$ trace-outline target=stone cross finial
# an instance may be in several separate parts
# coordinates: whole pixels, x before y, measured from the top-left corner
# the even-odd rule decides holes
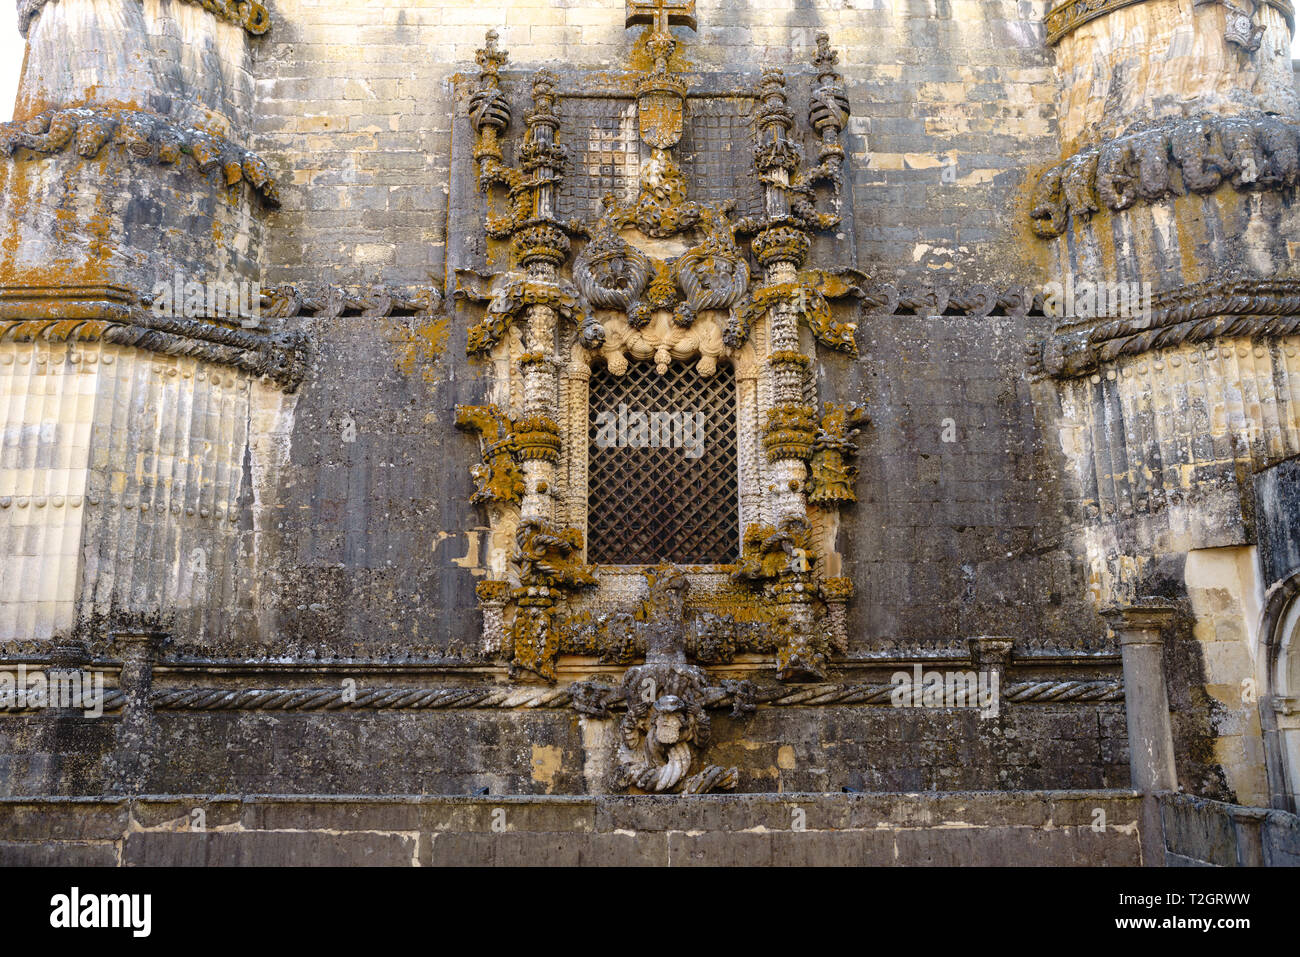
[[[694,0],[652,0],[648,3],[641,0],[626,0],[626,27],[647,24],[653,26],[657,32],[667,33],[669,25],[686,26],[693,30],[697,30]]]

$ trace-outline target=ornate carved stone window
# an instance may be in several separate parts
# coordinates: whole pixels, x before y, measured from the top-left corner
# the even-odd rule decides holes
[[[479,54],[480,76],[461,82],[462,119],[454,131],[448,256],[471,352],[483,357],[490,382],[486,404],[458,408],[458,422],[482,436],[474,500],[488,511],[490,580],[480,584],[486,651],[510,662],[512,674],[555,680],[562,655],[627,662],[673,645],[673,662],[727,660],[738,652],[772,656],[783,678],[819,677],[842,638],[849,582],[839,574],[837,509],[853,499],[855,437],[865,418],[852,402],[820,402],[814,368],[820,348],[855,354],[854,325],[833,313],[829,300],[861,295],[863,278],[837,240],[851,234],[839,139],[849,108],[826,36],[820,37],[812,69],[765,69],[761,75],[678,73],[668,22],[684,24],[692,3],[629,5],[629,23],[650,22],[644,46],[653,68],[573,77],[510,74],[493,33]],[[677,626],[655,611],[662,626],[646,637],[647,604],[670,592],[681,599]],[[806,132],[797,131],[791,93],[808,97]],[[817,251],[842,256],[836,269],[804,268]],[[516,100],[529,97],[522,138],[511,134]]]

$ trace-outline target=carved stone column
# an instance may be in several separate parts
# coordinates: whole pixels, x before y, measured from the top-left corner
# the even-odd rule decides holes
[[[978,671],[989,671],[991,678],[996,675],[999,714],[1005,701],[1006,687],[1006,672],[1011,659],[1015,640],[1005,636],[977,636],[968,639],[972,663]]]
[[[516,430],[525,479],[525,489],[520,518],[550,524],[555,521],[554,474],[560,451],[560,431],[556,418],[558,407],[558,381],[555,351],[557,313],[551,306],[538,303],[526,307],[526,354],[520,359],[524,383],[524,415]],[[555,136],[560,121],[554,111],[556,78],[547,71],[539,71],[532,81],[534,108],[526,113],[527,133],[521,153],[523,172],[533,178],[532,218],[512,238],[512,253],[533,282],[555,287],[559,268],[569,252],[569,240],[554,218],[554,187],[559,159]]]
[[[66,641],[57,643],[52,649],[50,667],[48,671],[48,689],[50,712],[59,722],[65,719],[79,719],[92,703],[81,700],[65,699],[61,689],[71,692],[81,691],[84,700],[86,683],[83,669],[89,658],[89,650],[83,641]]]
[[[1121,643],[1132,787],[1145,792],[1176,790],[1177,786],[1171,723],[1164,665],[1162,631],[1173,619],[1174,609],[1168,605],[1146,604],[1112,610],[1104,614]]]
[[[157,761],[158,730],[151,700],[153,668],[167,635],[160,631],[140,629],[112,634],[113,643],[120,651],[122,662],[119,685],[124,697],[121,717],[114,736],[115,746],[108,762],[107,786],[115,793],[138,794],[145,789]]]

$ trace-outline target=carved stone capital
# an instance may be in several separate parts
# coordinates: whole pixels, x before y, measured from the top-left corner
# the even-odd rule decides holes
[[[1013,653],[1014,639],[1002,636],[976,636],[968,639],[972,661],[977,668],[1005,668],[1010,662]]]
[[[1174,620],[1176,609],[1173,605],[1153,602],[1110,609],[1101,613],[1119,638],[1122,645],[1163,645],[1162,631]]]

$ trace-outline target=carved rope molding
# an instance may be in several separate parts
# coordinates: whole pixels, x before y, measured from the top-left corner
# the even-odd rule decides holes
[[[531,686],[527,687],[431,688],[393,688],[357,689],[354,693],[338,687],[294,689],[247,689],[201,688],[152,691],[148,702],[154,710],[185,711],[325,711],[543,709],[555,710],[572,706],[579,697],[574,690]],[[890,706],[896,686],[891,683],[866,684],[820,684],[760,689],[754,692],[753,703],[772,707],[859,706]],[[1005,701],[1018,704],[1121,702],[1124,698],[1121,679],[1048,679],[1007,683],[1004,689]],[[102,709],[106,712],[120,710],[128,697],[119,689],[105,689]],[[734,694],[717,692],[703,702],[705,707],[717,709],[735,707]],[[0,699],[0,713],[30,713],[41,709],[17,707],[13,699]]]
[[[241,27],[251,35],[265,34],[272,26],[270,14],[266,7],[254,0],[185,0],[202,7],[221,19]],[[26,39],[32,22],[49,0],[17,0],[18,26],[20,34]]]
[[[306,339],[295,333],[272,333],[223,325],[204,318],[159,317],[143,306],[130,290],[114,286],[91,288],[9,286],[0,289],[0,342],[40,340],[53,343],[102,342],[147,350],[169,356],[186,356],[239,369],[252,375],[268,377],[288,393],[296,390],[306,371]]]
[[[218,169],[224,185],[232,187],[244,180],[272,209],[279,206],[279,196],[267,163],[260,156],[225,139],[194,127],[177,125],[157,114],[145,111],[97,107],[46,111],[26,121],[0,124],[0,149],[11,158],[19,147],[46,155],[60,152],[72,144],[80,157],[94,159],[108,143],[120,146],[131,156],[164,164],[176,164],[184,154],[189,156],[195,168],[205,176]]]
[[[1224,338],[1259,337],[1272,338],[1300,333],[1300,279],[1209,281],[1183,287],[1154,297],[1150,316],[1099,320],[1087,325],[1059,329],[1040,344],[1030,345],[1029,361],[1031,376],[1064,379],[1090,374],[1101,364],[1126,355],[1136,355],[1157,349]]]
[[[1143,0],[1067,0],[1057,4],[1047,12],[1045,20],[1048,44],[1054,46],[1066,36],[1084,24],[1104,16],[1118,9],[1147,1]],[[1280,12],[1286,21],[1289,29],[1294,30],[1294,8],[1288,0],[1262,0],[1263,4],[1272,7]]]
[[[1190,192],[1209,194],[1228,182],[1239,191],[1290,190],[1300,181],[1300,125],[1294,119],[1262,114],[1211,116],[1167,121],[1083,150],[1041,175],[1033,190],[1029,212],[1032,228],[1042,239],[1063,235],[1072,219],[1084,223],[1103,208],[1118,212],[1138,203],[1155,203]]]

